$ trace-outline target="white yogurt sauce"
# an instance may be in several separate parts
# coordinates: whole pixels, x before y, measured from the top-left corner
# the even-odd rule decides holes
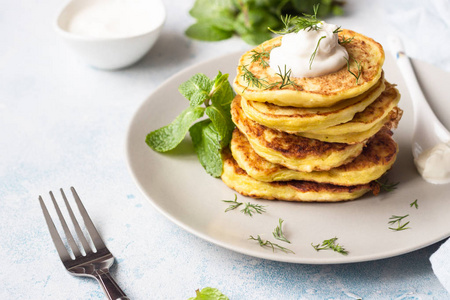
[[[99,0],[94,1],[76,11],[68,23],[67,30],[72,33],[84,36],[100,38],[116,38],[133,36],[143,34],[151,30],[160,24],[165,15],[158,9],[152,8],[152,1],[134,0]]]
[[[414,160],[417,168],[422,177],[428,182],[435,184],[443,184],[450,183],[450,142],[445,143],[441,143],[421,153],[418,158]]]
[[[270,67],[278,72],[278,67],[283,71],[286,65],[286,70],[291,70],[292,77],[312,77],[329,74],[338,70],[347,64],[348,54],[345,48],[338,43],[338,34],[332,32],[339,28],[335,25],[322,22],[319,30],[301,30],[297,33],[293,33],[287,34],[282,37],[282,42],[281,46],[271,50],[270,57]],[[318,43],[322,36],[326,36],[320,42],[320,43],[310,69],[310,59],[316,48]]]

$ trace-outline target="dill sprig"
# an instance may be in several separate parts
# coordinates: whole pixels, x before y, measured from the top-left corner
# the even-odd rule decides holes
[[[255,51],[257,50],[252,50],[252,54],[253,53],[251,56],[252,60],[251,62],[259,62],[259,65],[263,67],[263,68],[267,68],[269,65],[269,63],[265,59],[270,57],[270,52],[265,50],[262,48],[261,52]]]
[[[312,247],[317,251],[324,250],[332,250],[341,254],[346,255],[348,254],[348,251],[344,249],[344,247],[336,243],[335,243],[338,238],[336,237],[326,240],[324,240],[321,244],[313,245],[315,244],[311,243]]]
[[[333,34],[336,33],[342,32],[341,26],[338,26],[333,32]]]
[[[350,70],[350,60],[348,59],[344,56],[344,58],[347,62],[347,69],[349,73],[353,75],[356,79],[356,83],[357,85],[362,72],[361,69],[361,63],[356,60],[355,58],[351,57],[350,58],[354,60],[357,66],[358,73],[356,74]]]
[[[338,43],[342,45],[343,44],[347,44],[353,41],[354,37],[355,36],[348,38],[347,38],[344,36],[342,36],[342,38],[338,40]]]
[[[322,21],[317,19],[317,15],[319,4],[313,6],[314,15],[312,15],[303,13],[303,17],[297,16],[292,17],[291,15],[286,15],[285,17],[281,17],[281,20],[284,26],[284,28],[280,30],[276,31],[270,28],[268,29],[274,33],[282,35],[295,32],[296,33],[302,30],[319,30]]]
[[[271,242],[269,240],[265,240],[265,241],[261,239],[260,235],[256,235],[258,236],[256,238],[251,235],[250,234],[249,240],[253,240],[258,241],[259,245],[262,247],[268,247],[272,248],[272,251],[275,252],[275,249],[278,249],[286,253],[291,253],[295,254],[292,250]]]
[[[413,206],[417,209],[418,209],[418,201],[417,203],[418,199],[417,198],[414,202],[410,203],[410,207],[414,207]]]
[[[283,219],[279,218],[279,225],[274,229],[273,234],[274,238],[278,240],[283,241],[287,243],[291,243],[284,235],[283,231],[282,230],[282,224],[284,221]]]
[[[261,214],[266,211],[265,206],[258,204],[253,204],[249,202],[246,202],[244,208],[240,210],[243,213],[247,215],[251,216],[255,213]],[[245,203],[242,202],[238,202],[237,200],[237,196],[235,193],[234,197],[235,196],[234,200],[223,200],[221,201],[229,204],[229,207],[224,211],[227,212],[233,210],[239,207]]]
[[[393,215],[388,219],[392,221],[389,221],[388,223],[389,225],[393,225],[397,223],[397,227],[387,227],[390,229],[396,231],[400,231],[408,229],[410,229],[410,227],[405,227],[410,223],[409,221],[403,224],[401,224],[402,220],[409,216],[409,214],[406,215],[402,216],[399,216]]]
[[[278,75],[282,80],[274,82],[269,84],[267,80],[263,78],[259,78],[255,75],[248,69],[246,65],[241,65],[242,74],[241,76],[248,84],[244,90],[251,86],[256,87],[262,89],[271,89],[279,85],[279,90],[287,86],[291,85],[297,90],[303,88],[297,84],[291,79],[291,75],[292,71],[291,69],[287,70],[285,65],[284,74],[278,65],[279,72],[275,74]]]
[[[235,199],[233,200],[221,200],[226,203],[230,203],[229,207],[224,211],[227,212],[231,210],[233,210],[237,208],[243,204],[242,202],[237,202],[237,196],[235,193]]]
[[[301,90],[301,86],[297,84],[290,78],[292,71],[290,68],[288,71],[285,64],[284,69],[284,73],[282,72],[280,67],[278,65],[278,68],[279,72],[275,74],[278,75],[281,79],[281,81],[278,81],[270,85],[268,88],[271,88],[280,84],[279,89],[281,89],[287,86],[292,85],[295,89],[300,88]]]
[[[267,81],[264,79],[259,78],[252,73],[247,67],[246,65],[242,65],[240,66],[243,73],[241,76],[245,82],[246,81],[248,84],[246,88],[246,89],[251,86],[259,88],[267,88]]]
[[[311,71],[312,64],[314,60],[318,50],[320,43],[322,39],[326,38],[326,36],[321,36],[317,43],[316,47],[310,58],[309,63],[309,68]]]
[[[383,182],[382,182],[379,180],[375,180],[380,186],[380,187],[383,191],[390,192],[396,189],[399,183],[400,182],[393,183],[388,181],[388,179],[387,179]]]
[[[266,211],[265,206],[258,204],[253,204],[249,202],[247,202],[246,204],[245,202],[245,207],[240,211],[247,215],[251,216],[255,213],[261,214]]]

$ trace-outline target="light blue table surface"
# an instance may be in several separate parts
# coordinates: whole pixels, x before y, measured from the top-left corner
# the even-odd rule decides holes
[[[125,155],[125,138],[129,122],[141,103],[162,83],[173,74],[191,65],[238,50],[245,50],[250,47],[237,38],[221,42],[209,43],[189,40],[182,32],[194,21],[187,15],[193,1],[164,0],[169,15],[162,34],[156,45],[141,62],[129,68],[113,72],[100,71],[87,66],[61,41],[52,28],[55,17],[62,3],[56,0],[40,1],[3,1],[0,13],[0,235],[0,299],[104,299],[103,292],[94,280],[74,278],[66,273],[51,242],[38,201],[38,194],[49,200],[48,191],[76,186],[91,216],[117,261],[111,272],[131,299],[186,299],[194,295],[196,289],[209,286],[217,288],[233,299],[450,299],[449,295],[432,272],[429,257],[439,247],[439,243],[411,253],[384,260],[342,265],[305,265],[274,262],[242,255],[207,242],[183,230],[160,214],[138,190],[128,170]],[[347,1],[347,15],[329,21],[361,32],[383,43],[391,26],[381,6],[371,1]]]

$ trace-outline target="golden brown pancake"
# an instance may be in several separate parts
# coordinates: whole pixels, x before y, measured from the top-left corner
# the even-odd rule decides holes
[[[235,129],[230,145],[231,152],[239,167],[246,171],[248,175],[257,180],[267,182],[297,180],[312,181],[322,183],[328,183],[338,185],[349,186],[369,183],[381,177],[394,163],[397,155],[398,149],[397,145],[391,137],[392,132],[386,129],[381,131],[371,139],[369,141],[361,154],[351,162],[328,171],[300,172],[286,168],[278,164],[274,164],[264,159],[255,152],[244,135],[237,129]]]
[[[396,128],[398,123],[401,118],[403,112],[399,107],[395,107],[390,111],[388,111],[388,115],[376,123],[371,127],[365,131],[357,132],[349,132],[351,131],[346,132],[345,130],[351,130],[351,128],[347,127],[341,133],[334,131],[335,134],[321,133],[317,134],[313,132],[306,132],[296,133],[300,136],[327,142],[338,143],[344,143],[349,144],[360,143],[365,141],[374,135],[383,128],[394,129]]]
[[[254,121],[270,128],[292,133],[321,129],[347,122],[352,120],[356,114],[364,110],[371,104],[381,95],[385,88],[384,80],[380,79],[373,87],[364,93],[353,98],[342,101],[330,107],[314,108],[303,108],[287,106],[280,106],[269,103],[254,101],[250,101],[242,97],[241,106],[247,117]]]
[[[329,143],[307,138],[292,134],[271,129],[257,123],[247,118],[240,107],[241,97],[237,95],[231,105],[232,119],[241,132],[245,135],[256,152],[270,162],[280,164],[288,168],[299,171],[307,172],[331,169],[349,162],[361,153],[365,143],[359,143],[350,145],[339,143]]]
[[[353,38],[352,42],[343,44],[350,56],[349,63],[350,73],[346,65],[335,73],[315,77],[303,78],[290,77],[296,85],[288,85],[280,89],[280,85],[270,88],[266,86],[280,81],[280,76],[275,73],[280,72],[269,67],[264,67],[257,61],[252,61],[253,51],[261,52],[270,50],[281,45],[281,36],[267,41],[247,52],[240,59],[235,80],[233,85],[236,92],[251,101],[269,102],[281,106],[308,107],[329,107],[340,101],[358,96],[368,90],[377,83],[381,76],[384,59],[384,51],[381,45],[370,38],[350,30],[343,29],[339,34],[339,38]],[[255,86],[244,79],[245,68],[264,84]],[[353,74],[358,74],[357,62],[361,67],[361,72],[357,81]]]
[[[395,86],[385,81],[386,88],[374,102],[361,112],[356,114],[351,121],[337,125],[321,129],[305,130],[312,133],[321,134],[330,134],[335,135],[352,132],[360,132],[368,130],[376,123],[386,117],[395,106],[399,103],[400,97],[400,93],[395,87]]]
[[[376,193],[379,189],[378,184],[374,183],[361,185],[349,186],[342,186],[329,184],[304,181],[295,181],[265,182],[259,181],[251,177],[242,169],[238,165],[231,155],[229,151],[225,151],[224,156],[224,167],[222,175],[222,179],[225,184],[239,193],[246,196],[271,200],[279,200],[305,202],[335,202],[355,199],[372,190]]]

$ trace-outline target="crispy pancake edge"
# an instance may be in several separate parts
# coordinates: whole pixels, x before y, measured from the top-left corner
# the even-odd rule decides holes
[[[306,138],[296,135],[274,130],[266,127],[246,118],[240,106],[240,96],[237,94],[231,105],[231,112],[233,121],[243,134],[245,134],[255,151],[261,156],[271,162],[280,164],[289,168],[304,172],[308,172],[320,170],[327,170],[344,164],[349,162],[359,155],[363,149],[365,143],[358,143],[350,145],[339,143],[328,143]]]
[[[257,198],[271,200],[278,200],[302,202],[335,202],[352,200],[360,197],[371,190],[376,191],[372,184],[359,185],[346,187],[328,184],[318,183],[303,181],[295,181],[273,182],[269,183],[256,180],[247,175],[245,171],[239,167],[232,157],[228,149],[224,154],[224,170],[222,174],[222,181],[229,187],[235,190],[242,195]]]
[[[388,130],[382,130],[368,142],[362,153],[353,161],[345,165],[326,171],[304,172],[300,172],[286,168],[280,165],[271,163],[260,156],[253,150],[245,136],[237,129],[235,129],[230,145],[231,152],[239,167],[246,171],[248,175],[257,180],[269,182],[273,181],[302,180],[348,186],[350,185],[365,184],[377,179],[392,167],[396,159],[398,151],[398,146],[391,137],[392,132]]]

